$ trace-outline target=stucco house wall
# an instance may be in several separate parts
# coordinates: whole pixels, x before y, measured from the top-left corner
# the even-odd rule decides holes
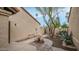
[[[40,28],[40,24],[37,22],[36,22],[34,18],[33,18],[21,8],[18,8],[19,10],[20,11],[15,14],[9,17],[10,23],[11,21],[11,32],[10,30],[11,34],[11,41],[15,41],[20,40],[27,38],[28,35],[31,34],[41,34]]]
[[[9,18],[8,18],[11,13],[7,11],[3,10],[0,9],[0,48],[3,47],[7,47],[9,45],[8,40],[8,22]]]
[[[72,30],[73,36],[73,41],[79,51],[79,8],[77,7],[72,7],[71,10],[69,20],[69,27],[71,32]]]

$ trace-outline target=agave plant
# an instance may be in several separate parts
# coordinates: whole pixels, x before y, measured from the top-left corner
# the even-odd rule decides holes
[[[64,42],[68,45],[73,45],[72,36],[72,31],[69,35],[67,31],[60,31],[59,34],[62,38]]]

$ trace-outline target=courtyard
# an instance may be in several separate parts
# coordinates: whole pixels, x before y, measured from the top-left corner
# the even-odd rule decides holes
[[[68,8],[66,7],[59,7],[61,8],[57,7],[32,7],[34,8],[28,7],[0,7],[0,22],[1,20],[0,25],[1,23],[0,28],[0,50],[3,51],[77,51],[78,49],[78,42],[76,38],[77,36],[78,38],[78,26],[76,26],[78,22],[77,20],[72,20],[72,18],[74,19],[78,18],[75,16],[75,17],[72,15],[76,15],[78,10],[78,8],[73,8],[73,9],[69,7]]]

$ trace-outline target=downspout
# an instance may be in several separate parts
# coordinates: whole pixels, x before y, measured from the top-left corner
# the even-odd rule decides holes
[[[10,21],[8,21],[8,41],[9,45],[11,41],[10,35],[11,35],[10,31],[11,33],[10,26]]]

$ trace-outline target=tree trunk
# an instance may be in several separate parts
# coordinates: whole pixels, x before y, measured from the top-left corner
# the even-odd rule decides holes
[[[54,26],[52,34],[52,39],[54,36],[55,32],[55,28]]]

